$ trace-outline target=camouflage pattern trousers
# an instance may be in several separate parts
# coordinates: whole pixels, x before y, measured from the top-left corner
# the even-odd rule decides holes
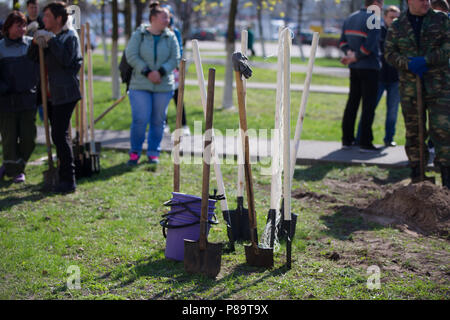
[[[445,93],[437,97],[429,97],[425,94],[423,98],[424,108],[423,120],[424,128],[424,138],[425,142],[429,134],[434,145],[436,155],[434,161],[435,166],[450,166],[450,93]],[[412,97],[401,94],[401,103],[402,111],[405,123],[406,133],[406,137],[405,150],[411,167],[418,166],[420,161],[419,142],[418,110],[416,97]],[[425,161],[428,162],[429,157],[428,148],[424,146]],[[428,130],[426,130],[426,120],[428,116]]]

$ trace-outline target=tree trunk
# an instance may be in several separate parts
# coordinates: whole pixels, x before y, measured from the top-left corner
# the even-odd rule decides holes
[[[117,100],[120,96],[120,85],[118,65],[118,42],[119,38],[118,29],[118,16],[119,12],[118,7],[118,0],[112,0],[112,17],[113,21],[112,40],[112,55],[111,53],[112,61],[111,67],[112,69],[112,99]]]
[[[302,45],[302,40],[301,31],[302,19],[303,1],[304,0],[298,0],[298,28],[297,32],[298,32],[297,36],[300,53],[300,54],[302,61],[305,61],[304,52],[303,54]]]
[[[145,0],[143,3],[142,0],[134,0],[136,10],[135,21],[135,29],[141,25],[142,24],[143,16],[142,18],[143,12],[147,4],[147,0]]]
[[[130,1],[125,1],[124,8],[125,25],[125,29],[126,43],[131,38],[132,30],[132,6]]]
[[[225,110],[233,107],[233,73],[231,57],[235,49],[235,21],[237,13],[238,0],[231,0],[226,41],[226,64],[225,83],[223,99],[222,106]]]
[[[188,39],[190,35],[191,25],[191,16],[193,11],[192,6],[191,0],[186,0],[185,2],[181,1],[176,1],[177,12],[182,22],[182,31],[181,29],[182,37],[182,42],[184,48]]]
[[[102,2],[101,9],[101,32],[102,42],[104,57],[104,61],[107,62],[108,60],[108,53],[106,39],[106,35],[105,16],[105,4],[106,3]]]
[[[257,13],[258,27],[259,31],[260,39],[262,50],[262,56],[265,57],[266,57],[265,44],[263,32],[262,17],[262,0],[258,0],[257,7]]]

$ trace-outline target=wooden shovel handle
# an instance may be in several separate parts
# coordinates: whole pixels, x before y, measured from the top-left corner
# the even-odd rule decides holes
[[[211,150],[212,132],[214,101],[215,73],[215,69],[209,69],[208,82],[207,105],[205,132],[205,139],[203,155],[203,171],[202,194],[200,227],[199,250],[206,250],[207,238],[206,233],[208,216],[209,198],[209,182],[210,176]]]
[[[41,86],[41,90],[43,109],[43,113],[45,133],[46,146],[47,150],[48,162],[49,168],[53,168],[53,160],[51,146],[49,128],[48,110],[47,91],[47,80],[45,74],[45,65],[44,52],[43,48],[39,45],[39,56],[40,72]]]
[[[79,110],[80,108],[79,115],[80,119],[79,120],[79,145],[83,147],[84,141],[84,134],[85,128],[84,130],[85,107],[85,58],[84,60],[85,54],[85,49],[84,51],[85,43],[85,26],[81,24],[80,37],[80,42],[82,57],[83,58],[81,63],[80,74],[79,79],[80,77],[80,85],[81,99],[79,103]]]
[[[240,72],[235,70],[235,76],[239,109],[240,126],[244,133],[244,168],[246,183],[246,188],[248,204],[249,218],[249,223],[251,231],[251,242],[255,245],[257,241],[254,230],[257,228],[255,207],[254,206],[254,198],[252,178],[252,174],[250,161],[249,144],[249,138],[247,132],[247,123],[245,105],[245,95],[243,83]]]
[[[418,120],[419,145],[419,157],[420,181],[425,181],[425,166],[424,145],[425,143],[424,138],[424,131],[423,114],[424,112],[423,105],[422,86],[420,77],[416,74],[416,82],[417,98]]]
[[[90,142],[91,147],[90,152],[94,154],[96,153],[95,142],[94,116],[93,93],[93,77],[92,54],[92,50],[90,40],[90,24],[86,22],[87,45],[88,67],[88,79],[89,93],[88,97],[89,107],[90,133],[91,137]]]
[[[186,59],[182,59],[179,66],[179,77],[178,98],[177,103],[176,124],[176,128],[174,136],[174,188],[173,186],[174,192],[180,192],[180,139],[181,135],[180,132],[182,125],[182,118],[184,97],[185,77]]]

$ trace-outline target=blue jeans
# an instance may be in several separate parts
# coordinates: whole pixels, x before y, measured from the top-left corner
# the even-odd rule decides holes
[[[379,82],[378,86],[377,101],[377,106],[381,99],[383,94],[386,89],[387,93],[386,104],[387,106],[386,113],[385,128],[385,132],[384,143],[388,144],[393,141],[395,134],[395,130],[400,100],[399,85],[399,81],[390,83],[383,82]],[[359,142],[360,134],[361,120],[358,125],[358,129],[356,141]]]
[[[129,96],[132,114],[132,121],[130,135],[131,148],[130,153],[136,153],[140,155],[142,151],[142,147],[145,137],[147,126],[150,125],[148,135],[148,141],[147,156],[159,156],[161,150],[160,145],[163,136],[164,124],[169,103],[173,95],[173,91],[167,92],[153,92],[142,90],[129,90]]]

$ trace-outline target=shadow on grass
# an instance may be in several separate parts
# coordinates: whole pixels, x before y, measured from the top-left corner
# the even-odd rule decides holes
[[[239,292],[259,283],[269,277],[281,275],[288,271],[284,265],[276,269],[273,269],[266,272],[266,269],[251,267],[246,264],[239,264],[234,266],[231,270],[227,270],[227,275],[217,280],[201,275],[193,275],[185,272],[183,262],[175,261],[159,257],[154,259],[151,257],[138,261],[130,268],[116,272],[113,270],[96,278],[96,280],[106,280],[121,281],[110,289],[112,290],[126,287],[131,285],[140,278],[151,277],[157,279],[166,279],[159,281],[167,283],[168,287],[153,294],[149,299],[161,299],[200,298],[201,293],[210,291],[213,288],[227,283],[231,280],[242,276],[246,277],[260,273],[253,281],[244,283],[236,288],[230,289],[225,285],[220,291],[216,291],[212,296],[206,297],[209,299],[226,299]],[[182,296],[177,293],[173,296],[170,296],[171,292],[176,291],[177,287],[183,287]]]
[[[9,190],[3,191],[2,189],[9,187],[13,183],[10,181],[0,181],[0,196],[4,196],[2,195],[11,193],[6,198],[0,199],[0,211],[6,210],[25,202],[35,202],[43,199],[53,195],[51,193],[47,193],[42,191],[43,183],[36,185],[26,185],[20,188],[13,190]],[[23,196],[20,196],[23,192],[27,192],[27,195]]]
[[[102,181],[108,180],[116,176],[119,176],[128,172],[133,171],[133,170],[138,167],[131,167],[129,166],[125,163],[122,163],[106,168],[101,167],[100,172],[89,177],[85,177],[78,179],[77,180],[77,184],[81,185],[87,182]]]
[[[351,240],[353,232],[360,231],[379,230],[385,228],[385,227],[379,224],[373,222],[369,222],[364,219],[361,214],[361,209],[354,206],[349,206],[346,205],[342,206],[336,207],[336,211],[331,215],[324,215],[319,218],[325,225],[327,228],[327,230],[323,232],[327,235],[340,240]]]
[[[303,169],[295,169],[294,174],[294,179],[298,181],[304,181],[309,182],[322,180],[326,177],[329,172],[335,169],[344,169],[350,166],[349,165],[341,164],[315,164]],[[409,177],[410,172],[408,168],[401,167],[397,168],[386,168],[388,175],[385,179],[381,179],[377,177],[372,175],[373,179],[373,182],[379,185],[383,185],[395,183],[403,180]]]

